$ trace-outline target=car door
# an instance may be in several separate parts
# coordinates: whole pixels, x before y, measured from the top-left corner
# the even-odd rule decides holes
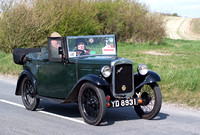
[[[49,43],[49,57],[48,61],[44,61],[39,63],[38,66],[38,78],[37,82],[38,90],[38,95],[52,98],[65,99],[69,94],[71,90],[76,82],[76,64],[63,62],[62,56],[57,52],[51,52],[56,50],[55,49],[51,49],[51,40],[62,40],[62,38],[50,38],[48,39]],[[62,48],[64,48],[63,46],[62,44]]]
[[[38,74],[38,80],[37,84],[38,88],[38,95],[48,97],[61,99],[65,99],[68,95],[73,87],[76,81],[76,72],[74,71],[75,67],[75,64],[65,64],[61,62],[49,61],[45,61],[47,62],[44,62],[39,65]]]

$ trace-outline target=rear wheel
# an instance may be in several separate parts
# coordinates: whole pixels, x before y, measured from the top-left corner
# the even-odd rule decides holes
[[[21,87],[22,99],[24,105],[27,110],[31,110],[32,111],[37,109],[35,108],[37,108],[40,101],[40,99],[36,98],[34,92],[35,92],[32,80],[31,81],[30,77],[26,76],[27,77],[23,77],[25,78],[23,79]]]
[[[89,83],[84,83],[80,89],[78,97],[78,104],[80,113],[83,118],[85,122],[91,125],[98,125],[101,121],[106,111],[106,101],[104,91],[97,87],[93,84]]]
[[[142,100],[143,101],[142,104],[136,105],[135,104],[134,108],[136,112],[141,118],[146,119],[153,119],[159,112],[161,107],[162,101],[162,97],[160,89],[157,83],[154,83],[150,84],[145,84],[145,85],[141,87],[140,92],[140,97]]]

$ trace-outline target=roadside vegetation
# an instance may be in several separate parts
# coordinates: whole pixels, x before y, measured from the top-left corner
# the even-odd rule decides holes
[[[139,64],[144,63],[148,65],[149,69],[158,73],[163,81],[159,82],[163,96],[163,100],[172,103],[181,104],[185,104],[196,107],[200,107],[200,85],[199,81],[200,71],[200,41],[175,40],[170,39],[166,39],[158,45],[150,43],[137,44],[120,42],[118,44],[118,56],[128,58],[134,61],[134,72],[136,72],[136,69]],[[3,53],[5,52],[0,52],[0,70],[1,74],[11,74],[15,76],[18,76],[22,69],[22,66],[14,64],[12,58],[11,54]]]
[[[6,53],[0,50],[0,74],[8,75],[9,73],[9,75],[18,76],[22,70],[22,66],[20,66],[14,63],[13,61],[13,57],[11,53]]]
[[[136,45],[121,43],[118,48],[119,52],[119,56],[128,58],[134,60],[135,64],[135,68],[141,63],[146,63],[150,70],[157,72],[161,76],[162,82],[160,82],[161,89],[163,96],[164,101],[169,101],[167,102],[182,104],[186,104],[190,106],[200,107],[200,82],[199,84],[200,68],[200,41],[175,40],[169,39],[165,39],[159,46],[142,44],[143,45]]]
[[[181,16],[176,13],[160,13],[165,16],[170,16],[179,17]]]
[[[90,1],[86,0],[17,0],[19,1],[11,0],[2,0],[0,3],[2,11],[2,16],[0,19],[0,48],[5,52],[12,52],[14,48],[20,48],[18,47],[27,48],[40,47],[47,43],[47,37],[54,31],[58,31],[62,36],[69,35],[87,35],[110,34],[116,34],[119,41],[137,42],[152,42],[159,43],[165,36],[165,32],[163,24],[162,17],[158,14],[150,13],[146,5],[140,3],[135,0],[94,0]]]

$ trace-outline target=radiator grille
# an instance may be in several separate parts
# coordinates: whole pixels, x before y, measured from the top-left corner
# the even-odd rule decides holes
[[[127,93],[132,92],[133,88],[132,82],[133,84],[132,78],[133,80],[132,76],[133,78],[133,71],[132,64],[119,64],[121,65],[116,65],[115,70],[115,93],[118,94],[123,93]]]

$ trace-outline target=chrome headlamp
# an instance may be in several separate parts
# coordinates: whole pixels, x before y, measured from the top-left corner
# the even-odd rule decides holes
[[[147,65],[143,64],[140,64],[137,69],[140,74],[142,75],[146,75],[148,73],[148,69]]]
[[[102,77],[108,78],[111,74],[111,68],[108,66],[103,66],[101,69],[101,74],[104,76]]]

